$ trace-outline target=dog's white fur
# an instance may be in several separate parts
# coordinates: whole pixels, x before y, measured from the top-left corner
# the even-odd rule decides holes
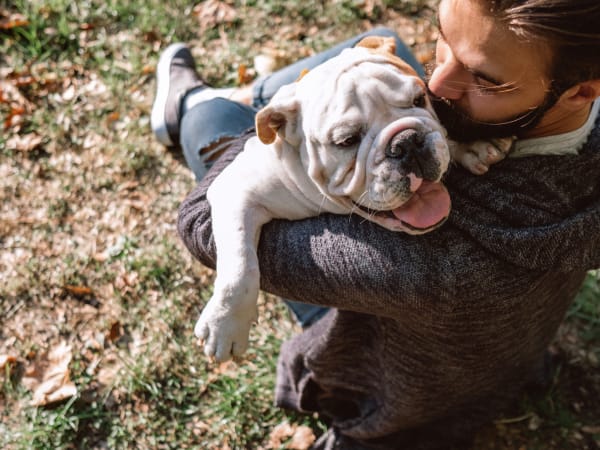
[[[297,82],[283,87],[256,117],[257,136],[248,141],[243,152],[214,180],[207,193],[211,208],[213,232],[217,250],[217,271],[213,296],[204,308],[195,328],[195,335],[204,341],[205,353],[221,361],[243,354],[247,348],[250,326],[257,318],[257,298],[259,290],[259,266],[256,253],[261,227],[274,218],[301,219],[327,212],[342,214],[355,213],[388,229],[416,234],[429,231],[443,222],[449,211],[449,202],[430,206],[441,209],[433,215],[441,218],[422,229],[403,222],[401,214],[389,213],[401,209],[418,192],[429,193],[429,187],[443,199],[447,194],[440,181],[451,160],[445,134],[426,98],[424,84],[409,66],[393,56],[393,40],[379,39],[343,52],[338,56],[311,71]],[[385,156],[393,137],[406,130],[417,130],[428,153],[427,165],[433,167],[427,180],[399,165],[398,160]]]

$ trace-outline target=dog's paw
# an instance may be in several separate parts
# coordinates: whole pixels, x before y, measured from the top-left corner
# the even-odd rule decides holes
[[[195,326],[194,333],[196,337],[203,341],[205,355],[216,360],[219,363],[242,355],[247,351],[250,328],[257,318],[257,312],[256,303],[242,307],[238,305],[232,306],[220,298],[213,296],[203,310]]]
[[[506,157],[512,148],[515,140],[512,136],[507,138],[494,139],[487,141],[482,140],[466,143],[450,142],[450,151],[453,160],[459,163],[474,174],[481,175],[487,172],[492,164],[497,163]]]

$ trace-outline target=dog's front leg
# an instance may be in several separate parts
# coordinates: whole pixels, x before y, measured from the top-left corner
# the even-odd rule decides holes
[[[452,160],[460,164],[474,174],[479,175],[485,174],[489,170],[490,166],[504,159],[510,152],[514,144],[515,138],[510,137],[495,139],[465,142],[448,141]]]
[[[259,291],[260,274],[256,250],[261,226],[270,219],[262,207],[235,202],[230,198],[218,198],[211,202],[213,233],[217,250],[217,274],[215,279],[213,296],[205,306],[195,327],[195,335],[204,341],[204,351],[206,355],[220,361],[228,360],[233,356],[240,356],[247,350],[249,333],[252,324],[257,318],[257,299]]]

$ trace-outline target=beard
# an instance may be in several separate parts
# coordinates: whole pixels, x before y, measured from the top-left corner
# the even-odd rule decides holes
[[[541,104],[500,122],[486,122],[476,120],[463,111],[451,101],[435,96],[429,92],[433,107],[441,122],[447,130],[449,138],[456,141],[468,142],[478,140],[485,140],[515,136],[519,136],[535,127],[540,121],[546,112],[554,106],[558,98],[553,92],[548,93]]]

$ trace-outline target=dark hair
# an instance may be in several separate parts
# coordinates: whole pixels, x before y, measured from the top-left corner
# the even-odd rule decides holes
[[[548,47],[552,55],[550,71],[554,93],[559,94],[580,82],[600,78],[600,0],[480,0],[488,4],[490,13],[505,24],[514,34],[533,43],[540,43]]]

